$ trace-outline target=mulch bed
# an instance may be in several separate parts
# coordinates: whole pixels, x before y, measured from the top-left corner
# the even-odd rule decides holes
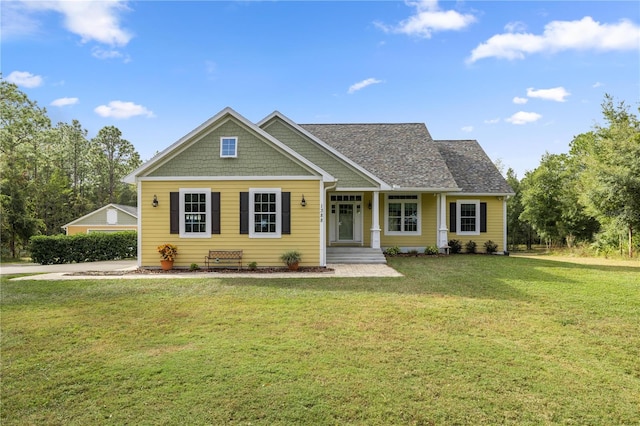
[[[71,276],[119,276],[135,274],[148,275],[192,274],[213,273],[225,274],[234,273],[258,274],[285,273],[295,274],[303,272],[324,273],[334,272],[333,268],[319,267],[299,267],[297,271],[292,271],[285,267],[266,267],[253,270],[246,268],[239,269],[235,268],[217,268],[209,270],[203,268],[194,270],[186,269],[175,269],[168,270],[143,268],[139,268],[135,270],[123,271],[96,271],[76,272],[64,274]]]

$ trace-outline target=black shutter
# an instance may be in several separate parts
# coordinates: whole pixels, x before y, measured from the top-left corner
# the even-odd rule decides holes
[[[281,234],[291,234],[291,215],[290,204],[291,192],[281,192],[281,216],[282,220],[281,225]]]
[[[249,192],[240,192],[240,234],[249,234]]]
[[[481,202],[480,205],[480,232],[487,232],[487,203],[485,202]]]
[[[211,195],[211,234],[221,234],[220,215],[221,206],[220,203],[220,192],[212,192]]]
[[[180,200],[179,192],[170,192],[170,234],[179,234],[179,206]]]
[[[456,229],[456,204],[457,203],[454,202],[450,203],[450,218],[449,231],[452,232],[457,232]]]

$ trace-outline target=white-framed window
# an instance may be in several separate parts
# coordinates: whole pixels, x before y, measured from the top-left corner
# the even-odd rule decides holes
[[[421,196],[418,194],[387,194],[385,197],[385,235],[421,235]]]
[[[237,153],[238,137],[220,137],[220,158],[237,158]]]
[[[462,235],[480,235],[480,200],[457,200],[457,213],[456,218],[457,234]]]
[[[179,208],[180,220],[180,237],[189,238],[211,238],[211,190],[208,188],[199,188],[193,189],[185,188],[181,188],[179,192],[180,196],[180,204]]]
[[[281,238],[281,233],[282,212],[281,209],[281,188],[250,188],[249,193],[249,234],[250,238]]]

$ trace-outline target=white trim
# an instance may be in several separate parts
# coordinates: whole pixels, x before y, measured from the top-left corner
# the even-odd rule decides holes
[[[246,127],[250,131],[278,148],[282,153],[295,160],[310,171],[318,174],[326,181],[335,181],[334,177],[323,169],[316,165],[269,134],[229,107],[226,107],[218,113],[184,136],[123,178],[122,181],[126,183],[134,183],[144,174],[148,174],[159,167],[167,161],[208,134],[214,129],[225,123],[232,117]]]
[[[249,188],[249,238],[281,238],[282,207],[281,202],[281,188]],[[275,233],[271,233],[255,232],[255,206],[254,195],[257,193],[276,193],[276,198],[275,202],[276,208],[276,229]]]
[[[379,184],[381,189],[387,189],[391,186],[352,160],[342,154],[300,126],[278,111],[276,110],[262,120],[257,123],[257,126],[261,127],[270,120],[277,117],[326,150],[336,157],[340,159],[354,168],[363,175],[375,181]]]
[[[261,181],[277,180],[281,181],[283,180],[287,181],[302,180],[322,180],[321,176],[164,176],[160,177],[141,177],[137,178],[137,182],[150,181],[172,181],[170,182],[179,181],[248,181],[252,180]]]
[[[143,232],[142,223],[142,216],[141,214],[142,210],[141,206],[142,194],[142,185],[137,185],[137,201],[138,199],[137,208],[137,229],[138,227],[137,236],[137,267],[140,269],[142,261],[142,230]]]
[[[384,235],[397,236],[421,236],[421,231],[422,213],[421,209],[422,201],[422,194],[410,193],[388,193],[384,198]],[[409,199],[409,198],[397,200],[393,200],[390,202],[400,202],[403,206],[407,202],[413,202],[417,203],[417,215],[416,219],[417,231],[389,231],[389,217],[388,213],[390,200],[389,199],[389,195],[398,196],[417,196],[417,199]],[[403,218],[404,216],[404,206],[403,208]]]
[[[480,208],[480,200],[456,200],[456,235],[480,235],[480,217],[481,213]],[[460,212],[461,208],[461,204],[474,204],[476,207],[475,225],[476,231],[461,231],[461,216]]]
[[[236,136],[223,136],[221,137],[220,138],[220,158],[237,158],[238,154],[238,137]],[[227,140],[234,140],[233,154],[224,154],[224,141]]]
[[[319,197],[320,201],[319,212],[319,216],[320,224],[319,228],[320,236],[319,234],[320,248],[320,266],[326,267],[326,221],[327,223],[326,214],[326,205],[325,190],[324,183],[321,183],[320,186]]]
[[[507,240],[507,204],[506,197],[503,201],[503,253],[507,253],[508,250],[507,245],[508,241]]]
[[[446,194],[444,195],[449,195],[457,197],[465,196],[486,197],[509,197],[515,195],[515,193],[474,193],[460,192],[456,192],[452,194]]]
[[[180,238],[198,239],[207,238],[211,238],[211,188],[179,188],[179,227],[180,225],[179,234]],[[187,214],[184,210],[185,201],[184,197],[186,193],[193,194],[205,194],[206,211],[205,216],[206,225],[204,233],[198,232],[187,233],[185,230],[185,214]]]

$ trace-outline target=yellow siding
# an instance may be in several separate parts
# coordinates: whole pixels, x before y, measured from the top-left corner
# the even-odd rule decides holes
[[[424,193],[426,194],[421,194],[421,235],[415,236],[385,235],[385,225],[384,221],[385,215],[385,206],[384,193],[380,198],[380,212],[379,212],[381,232],[381,247],[391,247],[395,246],[402,247],[425,247],[437,244],[437,195]]]
[[[477,252],[484,252],[483,244],[489,239],[498,245],[498,252],[505,251],[504,242],[504,230],[505,228],[503,210],[503,201],[494,196],[478,197],[468,196],[470,197],[455,197],[449,196],[447,199],[447,225],[450,230],[449,203],[454,203],[460,200],[477,200],[487,203],[487,232],[476,235],[459,235],[454,232],[448,232],[448,240],[457,239],[462,243],[464,250],[464,244],[471,240],[477,243]]]
[[[320,180],[279,181],[273,180],[248,180],[243,181],[141,181],[140,213],[141,217],[141,255],[139,261],[141,266],[156,267],[160,265],[160,256],[155,247],[164,243],[171,243],[178,246],[178,255],[174,264],[178,267],[188,267],[193,263],[203,266],[205,256],[210,249],[243,249],[243,266],[255,261],[259,267],[268,266],[284,266],[279,255],[288,250],[299,250],[302,255],[301,266],[316,266],[320,264]],[[239,204],[240,192],[247,192],[250,188],[279,188],[284,192],[291,192],[291,234],[276,238],[249,238],[249,235],[239,233]],[[170,234],[170,192],[177,192],[181,188],[207,188],[214,192],[220,192],[221,202],[221,233],[204,239],[195,238],[182,238],[177,234]],[[155,209],[151,204],[154,194],[158,196],[159,204]],[[306,201],[306,207],[302,207],[300,203],[303,193]]]
[[[67,235],[84,234],[88,233],[89,231],[94,232],[110,232],[125,231],[130,230],[137,231],[137,226],[133,225],[82,225],[84,226],[76,225],[72,225],[67,227]]]

